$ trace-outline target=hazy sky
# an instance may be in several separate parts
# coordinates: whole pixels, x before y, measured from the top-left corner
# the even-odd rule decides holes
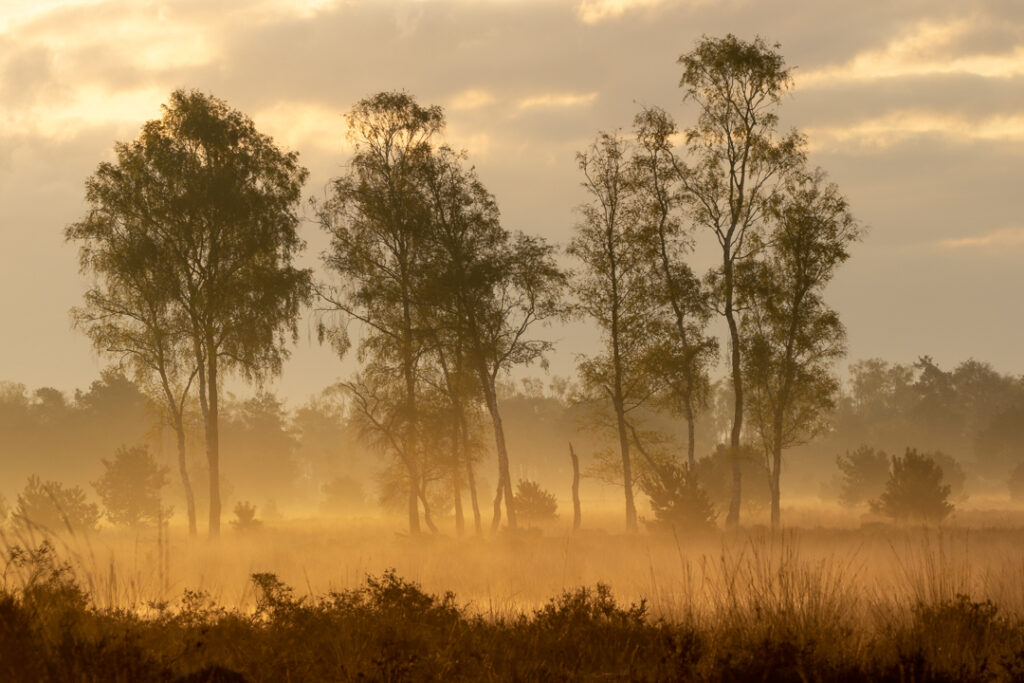
[[[830,299],[848,325],[851,359],[879,356],[906,363],[925,353],[946,365],[974,356],[1005,372],[1024,373],[1024,79],[1024,3],[1019,0],[523,0],[252,0],[0,0],[0,310],[3,314],[0,379],[67,389],[88,385],[103,365],[84,337],[70,328],[68,309],[79,302],[86,283],[77,270],[76,249],[63,243],[63,228],[84,214],[83,182],[100,161],[111,159],[114,141],[132,139],[176,87],[209,91],[253,117],[258,128],[299,153],[311,173],[306,195],[319,193],[345,160],[343,113],[358,99],[379,90],[402,89],[447,111],[449,141],[467,149],[481,177],[497,198],[508,226],[566,242],[582,197],[573,157],[600,129],[627,128],[640,105],[661,105],[687,126],[695,111],[682,105],[677,60],[702,34],[765,38],[781,44],[787,63],[796,67],[796,87],[782,107],[783,122],[808,134],[812,162],[825,168],[870,231],[831,288]],[[306,322],[301,340],[276,387],[286,397],[299,402],[350,369],[317,345]],[[551,331],[561,342],[551,370],[570,374],[574,352],[591,347],[588,330],[578,327]],[[306,263],[315,266],[326,241],[314,223],[305,223]]]

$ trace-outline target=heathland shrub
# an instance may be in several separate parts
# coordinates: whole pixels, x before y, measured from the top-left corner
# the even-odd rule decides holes
[[[536,481],[521,479],[517,484],[517,488],[514,497],[515,510],[519,518],[527,525],[548,522],[557,518],[557,501],[554,495],[540,486]]]
[[[863,444],[853,451],[837,457],[836,463],[841,473],[840,501],[844,506],[852,507],[863,504],[875,499],[883,492],[890,473],[889,456],[884,452]]]
[[[255,505],[248,501],[239,501],[234,508],[235,519],[231,520],[230,523],[235,530],[241,532],[249,532],[261,529],[264,523],[260,520],[256,519],[256,509]]]
[[[659,467],[659,472],[646,471],[639,479],[640,488],[649,498],[654,519],[646,521],[647,527],[653,531],[674,531],[678,532],[699,531],[709,531],[716,527],[717,512],[713,503],[693,472],[686,466],[674,463],[668,463]]]
[[[897,520],[916,520],[938,522],[944,519],[953,511],[954,507],[948,500],[951,488],[943,482],[943,471],[933,458],[909,448],[902,458],[894,456],[891,461],[890,475],[884,490],[877,500],[871,502],[872,510]]]
[[[156,523],[168,517],[171,510],[161,505],[161,489],[169,483],[168,467],[159,465],[146,446],[122,447],[115,452],[113,460],[103,459],[104,473],[93,485],[101,499],[109,521],[118,526],[135,527],[147,523]]]
[[[79,486],[66,487],[59,482],[51,481],[44,482],[37,475],[31,475],[24,489],[17,497],[16,520],[24,525],[41,527],[52,532],[67,530],[73,532],[94,531],[100,519],[99,507],[94,503],[87,502],[85,491]]]

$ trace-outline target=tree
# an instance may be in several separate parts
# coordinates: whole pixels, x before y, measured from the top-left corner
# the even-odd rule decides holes
[[[498,401],[497,380],[517,365],[528,365],[542,359],[553,344],[531,336],[533,328],[563,314],[561,298],[566,278],[555,262],[553,247],[542,239],[508,231],[501,226],[496,201],[479,180],[473,170],[463,168],[463,157],[444,147],[434,153],[428,180],[428,193],[431,210],[431,253],[425,285],[424,318],[433,321],[428,330],[445,376],[464,450],[469,438],[466,400],[472,395],[461,390],[466,376],[476,376],[477,394],[482,397],[490,417],[498,459],[498,481],[491,529],[497,529],[501,519],[501,504],[504,499],[509,528],[516,529],[515,501],[512,490],[509,455]],[[469,453],[463,455],[473,493]]]
[[[262,528],[263,524],[262,520],[256,519],[256,507],[248,501],[239,501],[234,508],[235,519],[231,521],[231,525],[236,531],[245,533],[256,531]]]
[[[849,258],[849,245],[859,237],[859,230],[835,184],[825,184],[823,172],[790,175],[784,192],[768,210],[773,229],[759,257],[741,264],[736,280],[742,283],[739,299],[743,308],[740,325],[744,379],[750,393],[749,412],[760,440],[769,477],[772,528],[780,526],[782,450],[810,439],[825,427],[824,419],[834,407],[840,384],[833,371],[834,362],[845,354],[845,330],[837,314],[824,303],[823,292],[838,267]]]
[[[713,502],[698,480],[695,470],[675,462],[671,462],[662,465],[657,476],[650,472],[646,472],[639,478],[640,487],[649,498],[654,520],[647,522],[648,528],[657,531],[666,531],[682,533],[694,531],[706,531],[715,529],[717,514]]]
[[[698,414],[707,407],[711,391],[709,368],[717,359],[718,341],[705,333],[711,312],[707,292],[684,259],[692,249],[692,236],[682,214],[685,198],[681,185],[680,162],[673,149],[672,139],[678,130],[668,113],[658,108],[646,108],[634,118],[637,143],[633,159],[633,169],[641,243],[648,261],[658,265],[649,272],[654,281],[651,287],[656,303],[666,308],[655,353],[661,360],[658,365],[672,410],[683,413],[687,423],[687,461],[691,471],[695,466],[695,422]]]
[[[103,459],[104,473],[93,485],[103,504],[108,520],[115,525],[135,528],[144,523],[158,524],[170,514],[170,510],[161,504],[161,489],[168,483],[167,468],[158,464],[146,446],[127,447],[123,446],[116,451],[113,460]]]
[[[863,445],[853,451],[849,451],[843,456],[837,456],[836,463],[841,473],[840,502],[846,506],[853,507],[877,498],[884,489],[889,477],[889,456],[882,451],[874,449],[867,445]]]
[[[625,499],[626,529],[634,532],[638,526],[634,496],[634,480],[628,429],[628,414],[650,401],[658,390],[654,375],[650,372],[652,341],[658,319],[656,306],[652,305],[650,263],[643,248],[636,218],[635,188],[628,173],[628,143],[616,134],[600,133],[587,151],[576,154],[578,166],[584,176],[583,185],[591,200],[579,208],[581,217],[568,250],[584,267],[573,276],[571,285],[580,312],[597,323],[604,348],[600,354],[579,361],[582,382],[589,393],[604,396],[611,402],[618,439]]]
[[[731,35],[719,39],[704,37],[693,50],[678,59],[684,70],[679,86],[685,89],[684,100],[696,103],[700,110],[696,124],[685,131],[688,159],[680,168],[688,213],[696,227],[714,234],[720,250],[722,264],[708,275],[715,292],[718,310],[725,318],[729,328],[734,405],[730,444],[733,462],[732,495],[726,521],[727,527],[739,524],[741,495],[740,443],[744,414],[744,391],[742,373],[742,348],[737,310],[736,266],[756,254],[762,243],[763,225],[784,176],[803,162],[802,137],[794,131],[779,138],[777,108],[792,79],[777,46],[770,47],[759,37],[749,44]]]
[[[87,501],[85,493],[80,486],[67,487],[56,481],[42,481],[37,475],[31,475],[24,489],[17,497],[17,503],[14,517],[18,522],[34,527],[41,527],[52,532],[65,529],[72,533],[94,531],[100,519],[100,513],[97,505]]]
[[[186,403],[199,369],[192,347],[187,321],[176,306],[170,289],[158,280],[159,273],[147,267],[147,252],[152,246],[148,232],[141,226],[127,225],[136,218],[124,216],[125,224],[112,230],[90,228],[86,223],[97,219],[93,213],[85,222],[68,227],[67,240],[85,239],[79,255],[81,271],[97,275],[100,281],[85,293],[85,306],[71,310],[75,325],[84,330],[96,349],[117,359],[121,365],[130,368],[139,382],[148,387],[165,420],[176,434],[179,472],[185,495],[190,536],[196,536],[197,528],[194,495],[187,467],[185,416]],[[102,220],[118,220],[107,215]]]
[[[135,142],[115,144],[116,163],[103,162],[87,181],[88,217],[68,228],[67,237],[81,241],[83,250],[100,251],[101,246],[124,238],[136,245],[134,269],[147,273],[173,304],[173,318],[186,326],[197,373],[200,404],[203,415],[210,484],[209,535],[219,536],[221,512],[219,481],[219,407],[221,372],[237,371],[250,380],[278,373],[287,355],[287,335],[297,336],[296,320],[301,306],[310,296],[310,271],[294,267],[293,259],[304,245],[297,232],[299,220],[296,210],[307,171],[299,165],[297,153],[281,151],[269,137],[258,132],[250,118],[216,98],[196,91],[173,91],[160,119],[147,121]]]
[[[372,359],[377,366],[377,379],[398,382],[397,391],[388,392],[396,401],[386,421],[391,425],[396,453],[407,472],[409,529],[414,535],[420,532],[419,500],[423,499],[417,409],[420,365],[425,349],[417,305],[431,216],[422,190],[431,152],[431,139],[445,127],[440,107],[422,107],[407,93],[383,92],[359,101],[346,116],[355,151],[346,174],[332,181],[327,198],[315,206],[321,225],[331,238],[331,246],[324,256],[325,264],[341,278],[337,286],[319,288],[328,309],[341,315],[337,324],[320,323],[321,337],[329,339],[341,355],[350,347],[348,328],[352,320],[360,323],[363,333],[358,353],[361,360]]]
[[[924,454],[920,454],[914,449],[908,448],[904,457],[892,456],[890,475],[884,490],[877,500],[871,502],[872,511],[882,514],[897,520],[915,520],[940,522],[952,512],[954,507],[948,500],[950,493],[950,486],[943,483],[943,473],[941,467],[930,457]]]
[[[527,525],[551,521],[557,518],[557,502],[555,496],[541,487],[536,481],[521,479],[517,484],[515,495],[515,507],[519,515]]]

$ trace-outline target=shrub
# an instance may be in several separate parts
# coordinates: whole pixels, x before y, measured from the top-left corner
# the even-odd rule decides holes
[[[233,527],[236,531],[243,532],[255,531],[263,527],[263,521],[256,519],[256,507],[250,501],[239,501],[234,508],[235,519],[230,522]]]
[[[144,523],[156,523],[170,514],[170,509],[161,507],[161,489],[168,484],[168,468],[159,465],[146,446],[122,447],[115,452],[113,460],[102,459],[105,472],[93,485],[102,500],[108,520],[116,526],[136,527]]]
[[[660,473],[647,472],[639,478],[640,489],[649,497],[654,519],[646,522],[649,529],[656,531],[707,531],[715,528],[717,515],[714,505],[694,473],[690,472],[688,467],[674,463],[670,463],[660,467]]]
[[[22,493],[18,495],[15,518],[23,524],[39,526],[52,531],[64,529],[74,532],[95,530],[100,517],[98,505],[87,501],[85,492],[80,486],[66,487],[59,482],[49,481],[44,482],[36,475],[31,475]]]
[[[943,473],[941,467],[929,456],[908,448],[903,458],[893,456],[891,463],[891,471],[884,490],[880,497],[871,503],[872,510],[898,520],[906,520],[913,519],[937,522],[942,520],[950,514],[955,507],[948,501],[951,486],[943,483]]]
[[[841,486],[839,496],[840,503],[851,508],[879,497],[884,489],[889,477],[889,456],[881,450],[876,450],[869,446],[863,445],[852,452],[848,451],[845,456],[837,456],[836,463],[841,473]]]
[[[537,482],[529,480],[519,480],[514,497],[514,504],[517,515],[526,524],[547,522],[557,518],[557,502],[555,496],[541,487]]]
[[[695,474],[713,504],[720,510],[727,509],[732,495],[732,466],[728,444],[719,444],[711,455],[699,459],[696,464]],[[763,455],[755,448],[747,444],[742,444],[740,450],[740,466],[743,485],[743,505],[751,509],[764,509],[770,504],[769,483]]]

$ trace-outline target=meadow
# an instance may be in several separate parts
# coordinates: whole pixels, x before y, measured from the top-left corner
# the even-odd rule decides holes
[[[616,533],[611,511],[575,533],[564,527],[456,538],[442,534],[412,538],[394,531],[402,526],[386,518],[282,521],[248,533],[226,531],[220,541],[189,540],[182,529],[73,535],[9,530],[4,535],[3,585],[0,600],[0,675],[6,680],[242,681],[403,680],[1019,680],[1024,674],[1024,523],[1015,511],[963,510],[943,527],[893,526],[807,508],[787,511],[795,525],[775,535],[761,526],[705,535]]]

